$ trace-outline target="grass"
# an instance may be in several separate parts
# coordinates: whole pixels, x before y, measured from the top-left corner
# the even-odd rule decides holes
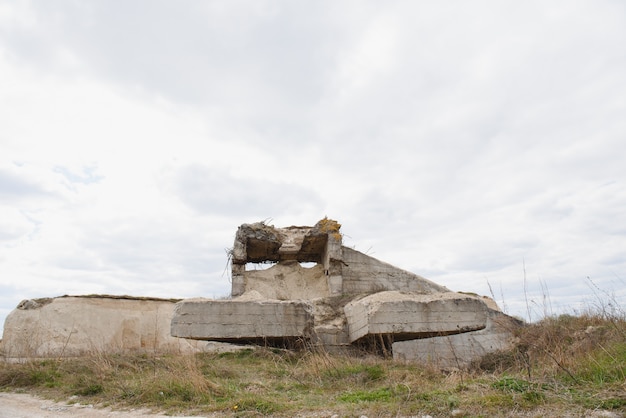
[[[114,355],[101,354],[75,359],[38,360],[20,364],[0,363],[0,390],[28,392],[62,401],[125,408],[143,407],[172,414],[211,414],[234,416],[369,416],[465,416],[469,417],[542,416],[583,416],[600,409],[626,415],[626,320],[622,317],[588,313],[576,316],[566,315],[550,317],[516,331],[517,344],[513,350],[490,355],[475,363],[471,369],[444,372],[427,366],[371,356],[359,357],[258,348],[229,353],[208,353],[184,356]]]

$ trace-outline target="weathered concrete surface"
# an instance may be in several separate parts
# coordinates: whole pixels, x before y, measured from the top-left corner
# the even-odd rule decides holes
[[[334,296],[336,297],[323,298],[312,300],[314,319],[314,332],[310,341],[316,345],[322,346],[329,350],[339,347],[345,347],[350,344],[347,321],[343,312],[343,306],[345,303],[345,298],[341,296]]]
[[[298,261],[284,261],[273,266],[265,270],[254,270],[246,271],[245,278],[245,292],[256,291],[265,299],[276,300],[308,300],[330,296],[330,292],[328,282],[328,278],[324,272],[323,266],[319,264],[309,268],[302,267]]]
[[[397,341],[392,344],[393,358],[397,360],[416,361],[433,365],[443,368],[466,368],[473,362],[487,354],[513,348],[512,332],[521,325],[518,321],[500,312],[489,309],[487,319],[487,323],[484,329],[477,331],[452,335],[404,341]]]
[[[449,292],[450,290],[418,275],[404,270],[347,247],[342,247],[342,271],[342,293],[347,294],[369,294],[382,291],[391,290],[424,293],[430,293]]]
[[[395,340],[421,338],[444,334],[448,335],[477,330],[485,328],[487,323],[487,306],[478,298],[453,292],[424,295],[394,291],[387,291],[373,294],[351,302],[346,305],[344,309],[347,319],[350,341],[354,342],[367,335],[377,335],[382,334],[393,335]]]
[[[283,228],[279,228],[260,222],[252,224],[244,224],[239,227],[235,237],[235,243],[231,253],[233,264],[244,264],[248,262],[280,261],[293,260],[304,262],[311,262],[324,263],[324,255],[329,239],[341,241],[341,236],[338,232],[341,226],[336,221],[325,218],[312,227],[306,226],[294,226]]]
[[[177,303],[171,324],[171,332],[173,336],[193,339],[206,340],[209,335],[211,341],[252,341],[263,339],[309,337],[313,326],[312,306],[308,303],[299,301],[292,301],[250,300],[242,298],[230,300],[191,299]]]
[[[76,297],[72,296],[22,301],[6,318],[2,343],[2,354],[8,358],[16,358],[77,356],[104,352],[111,353],[125,352],[176,353],[187,353],[201,351],[205,343],[172,337],[170,333],[170,324],[175,304],[173,300],[127,297],[103,296]]]

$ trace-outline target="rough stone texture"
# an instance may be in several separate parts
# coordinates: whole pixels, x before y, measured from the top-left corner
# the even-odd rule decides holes
[[[428,295],[405,293],[394,291],[386,291],[377,293],[348,303],[344,309],[348,322],[350,341],[354,342],[367,335],[389,334],[394,336],[394,340],[429,337],[434,335],[455,334],[482,329],[486,327],[487,319],[487,308],[483,301],[477,298],[452,292]]]
[[[444,368],[466,368],[474,361],[489,353],[510,349],[513,347],[512,331],[521,325],[518,321],[500,312],[489,309],[486,327],[482,330],[445,336],[394,342],[392,346],[393,358],[397,360],[416,361],[435,365]]]
[[[305,302],[289,301],[247,300],[243,299],[221,300],[191,299],[177,304],[171,325],[172,336],[203,340],[210,336],[212,341],[254,341],[260,339],[264,339],[308,337],[313,324],[312,306]]]
[[[159,299],[105,296],[73,297],[62,297],[23,301],[6,318],[2,343],[3,356],[9,358],[52,357],[67,357],[106,352],[188,353],[202,350],[205,343],[172,337],[170,333],[170,325],[175,301]]]

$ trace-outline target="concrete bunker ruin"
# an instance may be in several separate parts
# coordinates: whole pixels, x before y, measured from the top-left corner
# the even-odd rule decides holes
[[[518,321],[502,313],[492,299],[469,294],[454,292],[416,274],[406,271],[342,245],[341,224],[325,217],[313,226],[295,226],[279,228],[263,223],[243,224],[238,228],[230,255],[232,274],[231,298],[224,300],[198,298],[183,300],[176,305],[171,322],[171,336],[189,339],[247,344],[251,343],[272,346],[318,348],[333,351],[360,349],[388,354],[398,359],[435,363],[443,367],[463,367],[488,353],[510,348],[512,341],[512,329],[518,326]],[[270,268],[258,270],[245,268],[250,263],[272,263]],[[303,267],[300,263],[316,263],[311,267]]]

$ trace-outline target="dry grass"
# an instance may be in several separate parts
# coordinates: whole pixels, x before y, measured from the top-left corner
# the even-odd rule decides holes
[[[252,416],[380,416],[537,416],[586,416],[597,410],[609,410],[620,415],[626,414],[626,321],[622,315],[606,315],[601,312],[547,318],[517,330],[518,344],[514,350],[487,356],[470,370],[445,372],[423,365],[402,363],[371,356],[359,357],[259,348],[230,353],[187,356],[124,356],[100,354],[76,359],[31,361],[23,364],[0,363],[0,390],[28,391],[60,400],[118,407],[146,407],[171,413],[201,414],[214,412],[223,415]]]

